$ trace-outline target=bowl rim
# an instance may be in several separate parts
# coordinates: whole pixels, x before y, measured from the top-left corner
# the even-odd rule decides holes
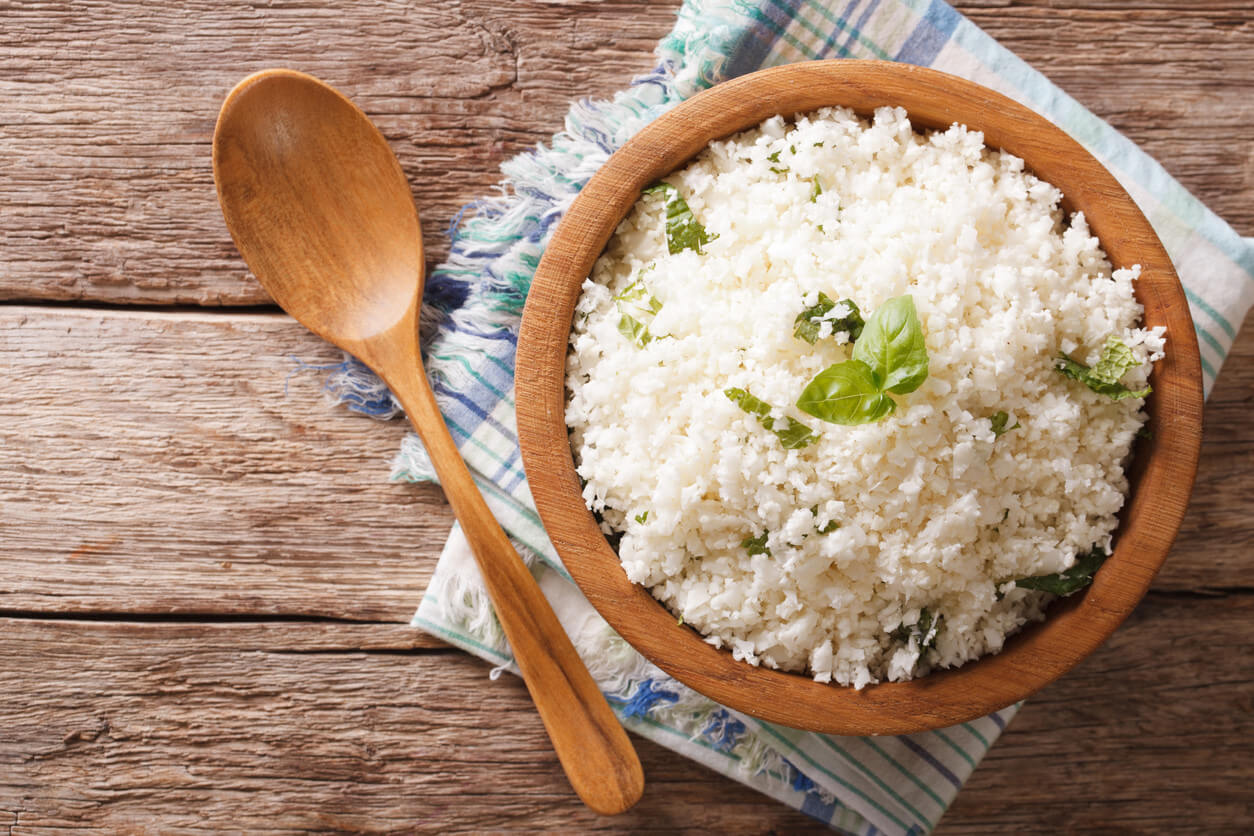
[[[593,606],[626,641],[668,674],[717,702],[763,720],[805,730],[848,735],[911,733],[965,722],[1013,704],[1060,677],[1094,651],[1134,609],[1164,561],[1183,518],[1196,472],[1201,440],[1202,386],[1198,347],[1184,291],[1167,254],[1144,215],[1114,177],[1072,138],[1036,112],[976,83],[935,70],[883,61],[837,59],[794,64],[760,71],[715,85],[667,111],[617,150],[574,199],[544,252],[527,298],[518,340],[515,395],[520,446],[530,489],[544,526],[565,566]],[[1026,625],[996,654],[907,682],[871,684],[860,690],[737,661],[677,621],[644,587],[630,582],[583,500],[565,421],[565,361],[574,307],[582,281],[644,186],[679,168],[712,141],[755,126],[774,114],[787,118],[830,105],[849,107],[863,116],[882,105],[903,106],[917,129],[944,129],[956,121],[983,132],[986,145],[1023,157],[1027,168],[1062,191],[1065,211],[1082,211],[1114,266],[1142,265],[1134,291],[1145,308],[1144,325],[1167,327],[1168,350],[1149,378],[1155,390],[1145,404],[1154,438],[1134,451],[1129,498],[1121,511],[1113,552],[1088,589],[1052,605],[1044,622]]]

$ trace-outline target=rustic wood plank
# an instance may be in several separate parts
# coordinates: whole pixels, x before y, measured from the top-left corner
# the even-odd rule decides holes
[[[5,544],[0,609],[69,611],[294,614],[354,619],[408,621],[452,521],[437,487],[387,484],[388,465],[406,429],[401,422],[379,423],[328,406],[321,392],[319,372],[298,372],[294,357],[313,364],[337,362],[341,355],[283,315],[156,314],[0,307],[0,352],[6,372],[0,379],[0,399],[7,417],[0,425],[0,537]]]
[[[61,828],[76,832],[271,833],[318,831],[449,833],[493,829],[578,832],[822,832],[806,817],[640,738],[634,738],[650,781],[640,805],[618,818],[599,817],[581,805],[568,786],[520,681],[511,676],[489,681],[487,665],[458,653],[415,651],[397,628],[290,623],[254,625],[130,624],[0,619],[7,641],[0,668],[6,684],[0,705],[0,820],[16,836]],[[393,641],[391,652],[363,652],[357,648],[373,641],[374,648]],[[346,633],[340,650],[327,646],[335,630]]]
[[[672,24],[676,0],[614,0],[577,3],[471,0],[453,6],[381,0],[331,8],[288,0],[259,9],[241,0],[146,7],[141,26],[129,5],[112,0],[85,6],[50,2],[6,5],[0,12],[0,94],[8,105],[0,118],[0,215],[0,299],[242,305],[267,301],[233,250],[217,209],[209,165],[209,143],[218,106],[231,85],[248,72],[278,63],[315,73],[345,90],[378,122],[402,160],[425,220],[424,240],[430,265],[448,253],[444,230],[462,205],[491,191],[500,162],[554,133],[572,98],[609,95],[651,65],[650,50]],[[956,7],[1144,147],[1242,233],[1254,236],[1254,140],[1246,130],[1254,91],[1254,30],[1245,0],[1162,0],[1130,10],[1126,2],[965,0]]]
[[[943,820],[937,833],[1170,833],[1185,830],[1202,833],[1247,833],[1254,802],[1254,670],[1254,597],[1247,594],[1210,598],[1152,592],[1135,614],[1091,659],[1062,680],[1030,699],[971,779]]]
[[[1248,590],[1254,586],[1249,557],[1254,553],[1254,426],[1249,419],[1254,405],[1254,328],[1247,328],[1238,335],[1205,408],[1202,453],[1191,501],[1174,547],[1154,584],[1154,589],[1205,592],[1236,586]]]
[[[488,681],[486,665],[457,653],[415,649],[414,632],[390,625],[264,624],[143,624],[5,619],[6,652],[0,659],[6,687],[0,703],[0,811],[13,817],[14,835],[61,826],[79,831],[284,832],[306,829],[445,832],[491,828],[606,832],[810,830],[805,818],[637,737],[649,784],[641,804],[621,818],[592,816],[570,793],[517,678]],[[1248,819],[1254,764],[1254,631],[1254,599],[1247,595],[1203,598],[1155,593],[1110,643],[1077,670],[1030,701],[942,823],[941,832],[1036,833],[1106,831],[1119,827],[1168,833],[1184,819],[1198,832],[1223,832]],[[1197,648],[1226,648],[1202,658]]]
[[[429,486],[387,484],[387,466],[405,430],[402,422],[378,423],[327,405],[320,389],[320,372],[298,372],[293,357],[315,364],[337,361],[340,355],[282,315],[127,312],[0,306],[0,402],[6,405],[0,428],[0,538],[7,546],[0,582],[0,609],[24,611],[310,615],[345,619],[408,621],[452,520],[439,489]],[[1210,402],[1197,489],[1182,534],[1154,588],[1201,591],[1250,586],[1248,558],[1254,539],[1254,428],[1247,419],[1254,392],[1254,330],[1243,333]]]
[[[493,190],[500,162],[553,134],[573,98],[608,95],[651,66],[652,45],[672,26],[676,2],[631,0],[573,3],[473,0],[451,4],[377,0],[342,5],[286,0],[259,6],[242,0],[146,5],[141,11],[131,4],[109,0],[90,4],[54,2],[4,4],[0,12],[0,170],[6,188],[0,194],[0,298],[225,305],[255,304],[269,301],[236,254],[219,213],[210,170],[210,141],[217,112],[226,93],[245,74],[278,64],[313,73],[346,92],[377,122],[399,156],[425,221],[424,239],[429,265],[447,254],[446,228],[462,205]]]

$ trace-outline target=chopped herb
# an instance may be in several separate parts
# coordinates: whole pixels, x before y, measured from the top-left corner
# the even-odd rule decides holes
[[[796,146],[794,145],[790,145],[789,148],[791,154],[795,155],[796,153]]]
[[[819,177],[816,173],[811,179],[812,186],[810,196],[810,203],[816,203],[817,199],[823,192]]]
[[[830,533],[840,528],[840,524],[836,520],[832,520],[822,527],[816,527],[817,533],[822,535]],[[816,505],[810,508],[812,516],[817,520],[818,514],[818,506]]]
[[[908,643],[913,636],[920,654],[934,647],[942,617],[939,613],[934,617],[927,608],[923,608],[916,624],[908,626],[903,623],[890,634],[892,638],[904,644]]]
[[[634,516],[635,521],[642,524],[646,524],[649,514],[647,510],[640,514]]]
[[[629,314],[621,314],[618,326],[618,332],[631,341],[639,348],[644,348],[653,338],[649,331],[647,326]]]
[[[682,626],[684,623],[684,618],[682,614],[680,614],[677,619],[677,622],[676,622],[678,626]]]
[[[992,431],[997,438],[1001,435],[1014,429],[1020,428],[1022,426],[1017,420],[1015,425],[1007,427],[1009,416],[1005,411],[999,411],[989,418]]]
[[[776,163],[780,162],[780,151],[776,151],[766,157],[768,161]]]
[[[1055,368],[1066,377],[1079,381],[1095,392],[1117,401],[1129,398],[1145,398],[1153,389],[1147,385],[1143,390],[1132,390],[1117,381],[1137,363],[1130,349],[1116,337],[1112,335],[1107,338],[1098,362],[1091,368],[1060,352]]]
[[[825,146],[823,141],[819,141],[812,144],[812,147],[821,147]]]
[[[662,303],[651,294],[642,279],[638,278],[612,299],[617,303],[630,303],[653,315],[662,309]]]
[[[764,531],[760,536],[747,538],[740,543],[747,551],[750,556],[762,554],[771,555],[771,552],[767,545],[768,532]]]
[[[1025,578],[1015,579],[1015,585],[1019,588],[1044,591],[1059,596],[1068,596],[1088,586],[1091,582],[1095,574],[1108,557],[1107,553],[1100,547],[1094,547],[1089,553],[1078,557],[1074,565],[1063,572]]]
[[[819,338],[822,319],[826,316],[838,305],[846,306],[851,312],[843,318],[832,320],[832,333],[848,332],[850,341],[856,341],[861,334],[865,323],[856,304],[849,298],[836,303],[820,291],[816,304],[803,310],[794,320],[794,337],[801,339],[813,345]]]
[[[1098,362],[1092,369],[1092,376],[1103,382],[1116,383],[1126,372],[1137,364],[1131,349],[1111,334],[1107,339]]]
[[[826,233],[822,224],[817,224],[816,227],[820,233]]]
[[[613,297],[620,315],[618,326],[618,332],[640,348],[644,348],[655,338],[650,334],[647,324],[644,320],[650,320],[662,309],[662,303],[650,293],[649,289],[641,279],[637,278],[617,295]]]
[[[660,193],[665,197],[667,243],[669,252],[674,255],[688,248],[702,253],[702,247],[717,237],[708,233],[704,226],[697,221],[688,205],[676,187],[666,182],[659,182],[644,189],[645,194]]]
[[[921,611],[920,620],[917,625],[922,635],[922,640],[919,647],[921,651],[932,648],[935,644],[942,616],[938,613],[934,618],[930,612],[925,609]]]
[[[928,376],[928,357],[921,326],[911,297],[907,295],[890,300],[880,307],[866,322],[853,348],[853,359],[832,365],[820,373],[806,386],[796,404],[802,411],[828,422],[846,425],[856,425],[874,422],[891,415],[897,404],[887,393],[906,394],[917,389]]]
[[[814,530],[821,534],[830,534],[841,526],[839,522],[834,520],[829,520],[828,523],[821,528],[816,524]],[[819,505],[810,505],[810,514],[815,520],[819,519]]]
[[[777,167],[773,166],[769,169],[774,173],[782,175],[789,173],[790,169],[786,167]]]
[[[785,418],[785,427],[781,429],[777,428],[775,419],[771,415],[773,409],[771,405],[757,398],[744,389],[736,388],[727,388],[723,393],[744,411],[758,418],[763,427],[776,435],[785,449],[800,449],[818,440],[818,435],[802,423],[790,417]]]

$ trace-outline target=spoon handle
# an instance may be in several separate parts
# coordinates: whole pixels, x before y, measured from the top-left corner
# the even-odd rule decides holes
[[[421,366],[414,369],[411,361],[400,374],[384,376],[418,432],[447,497],[476,558],[497,615],[527,687],[572,787],[589,808],[606,815],[621,813],[633,805],[643,793],[643,771],[632,744],[575,649],[537,583],[485,503],[449,433]]]

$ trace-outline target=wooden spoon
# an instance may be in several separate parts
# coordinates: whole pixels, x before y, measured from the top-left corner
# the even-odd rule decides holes
[[[418,432],[451,505],[472,548],[515,659],[573,788],[590,808],[605,815],[623,812],[638,800],[643,790],[643,770],[630,741],[588,672],[535,581],[483,501],[446,427],[421,364],[416,328],[424,280],[424,257],[418,216],[406,178],[386,141],[362,111],[337,91],[310,76],[288,70],[267,70],[247,77],[226,97],[216,126],[213,148],[214,177],[226,223],[244,260],[277,303],[310,330],[365,362],[390,386]]]

